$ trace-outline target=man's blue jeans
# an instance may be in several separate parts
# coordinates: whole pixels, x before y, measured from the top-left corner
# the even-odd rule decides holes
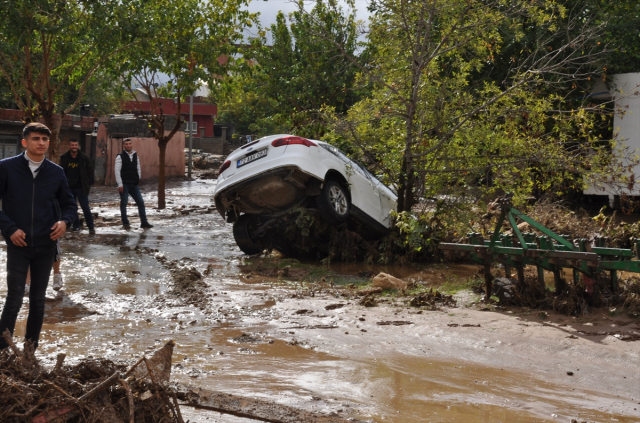
[[[121,213],[121,217],[123,225],[129,225],[129,221],[127,215],[127,211],[126,209],[128,201],[128,197],[130,194],[136,204],[138,208],[140,220],[142,225],[148,224],[146,215],[144,202],[138,185],[123,184],[123,190],[120,194],[121,198],[120,207]]]
[[[80,205],[84,215],[87,226],[90,229],[94,229],[94,224],[93,217],[89,205],[89,200],[88,196],[84,195],[82,188],[72,188],[71,190],[75,198]],[[73,228],[77,229],[81,226],[79,218],[77,214],[73,223]]]
[[[24,294],[27,271],[31,269],[31,284],[29,296],[29,312],[27,320],[25,339],[33,341],[37,347],[45,312],[45,294],[57,249],[55,242],[46,246],[38,247],[17,247],[11,241],[7,239],[7,295],[0,319],[0,334],[7,329],[13,334],[18,314],[22,306]],[[0,336],[0,350],[9,347],[4,338]]]

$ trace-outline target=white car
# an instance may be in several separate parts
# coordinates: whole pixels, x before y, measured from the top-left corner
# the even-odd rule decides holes
[[[379,238],[389,231],[391,224],[391,211],[396,208],[397,197],[392,191],[372,175],[362,166],[331,145],[321,141],[311,140],[296,136],[283,134],[264,137],[245,145],[231,153],[220,168],[214,196],[218,212],[230,223],[234,223],[233,234],[238,245],[245,254],[256,254],[262,251],[266,242],[278,249],[276,232],[287,224],[287,218],[297,206],[318,212],[327,223],[340,224],[348,221],[367,238]]]

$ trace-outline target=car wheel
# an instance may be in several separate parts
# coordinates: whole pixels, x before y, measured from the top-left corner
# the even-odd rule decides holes
[[[254,255],[262,252],[262,248],[252,240],[250,235],[252,227],[260,221],[258,215],[244,214],[243,213],[233,225],[233,233],[235,241],[242,252],[248,255]]]
[[[342,223],[348,220],[351,205],[347,191],[341,184],[333,180],[325,181],[325,182],[321,192],[316,199],[316,203],[318,210],[323,218],[327,223],[334,224]]]

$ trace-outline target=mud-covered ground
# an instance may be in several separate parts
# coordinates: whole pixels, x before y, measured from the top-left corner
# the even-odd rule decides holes
[[[234,244],[231,229],[213,209],[213,179],[169,183],[167,210],[153,210],[156,198],[152,185],[143,190],[149,219],[156,227],[149,230],[121,230],[116,188],[95,188],[91,195],[93,211],[99,213],[96,235],[68,233],[62,243],[65,286],[59,295],[51,291],[38,355],[44,363],[54,364],[57,352],[67,352],[69,363],[90,356],[126,361],[158,348],[172,338],[177,344],[173,356],[173,380],[177,383],[257,398],[343,417],[380,422],[571,422],[640,421],[640,341],[629,341],[640,332],[638,321],[606,310],[593,310],[588,315],[572,317],[516,308],[502,310],[473,304],[479,297],[468,290],[456,294],[457,306],[410,308],[405,298],[388,295],[374,307],[359,305],[361,298],[353,293],[373,274],[384,271],[398,277],[436,287],[467,279],[477,271],[473,266],[372,266],[337,263],[301,263],[287,258],[245,258]],[[183,406],[183,414],[193,422],[248,422],[253,420]],[[16,336],[24,334],[25,312],[17,325]],[[6,278],[6,267],[0,263],[0,279]],[[130,203],[129,216],[137,216],[135,205]],[[6,284],[1,283],[0,298],[5,298]],[[4,244],[0,261],[7,261]]]

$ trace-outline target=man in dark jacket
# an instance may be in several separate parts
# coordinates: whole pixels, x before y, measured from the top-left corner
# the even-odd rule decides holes
[[[26,327],[25,341],[32,341],[37,346],[43,322],[45,307],[45,294],[54,259],[57,252],[56,240],[62,237],[75,218],[77,207],[62,168],[45,158],[49,143],[50,131],[45,125],[38,123],[31,123],[24,127],[22,144],[26,151],[20,155],[0,161],[0,198],[2,202],[2,209],[0,213],[0,230],[7,244],[7,295],[0,319],[0,335],[7,329],[13,334],[18,313],[22,305],[27,274],[29,268],[31,273],[31,287],[29,295],[29,312]],[[8,346],[4,338],[0,337],[0,350]]]
[[[87,226],[90,234],[95,234],[94,223],[89,204],[88,196],[90,191],[90,187],[94,182],[94,166],[89,156],[80,151],[78,141],[73,138],[69,140],[69,151],[60,157],[60,166],[64,169],[67,179],[69,187],[75,198],[82,208]],[[74,231],[79,230],[81,225],[77,213],[75,220],[72,222]]]
[[[141,167],[139,158],[137,154],[133,149],[133,144],[130,138],[123,139],[123,151],[116,156],[115,167],[114,171],[121,199],[120,203],[121,217],[124,229],[130,229],[130,224],[127,215],[127,207],[129,194],[132,197],[137,205],[142,229],[150,228],[154,227],[148,221],[146,215],[144,202],[139,187],[139,183],[141,176]]]

